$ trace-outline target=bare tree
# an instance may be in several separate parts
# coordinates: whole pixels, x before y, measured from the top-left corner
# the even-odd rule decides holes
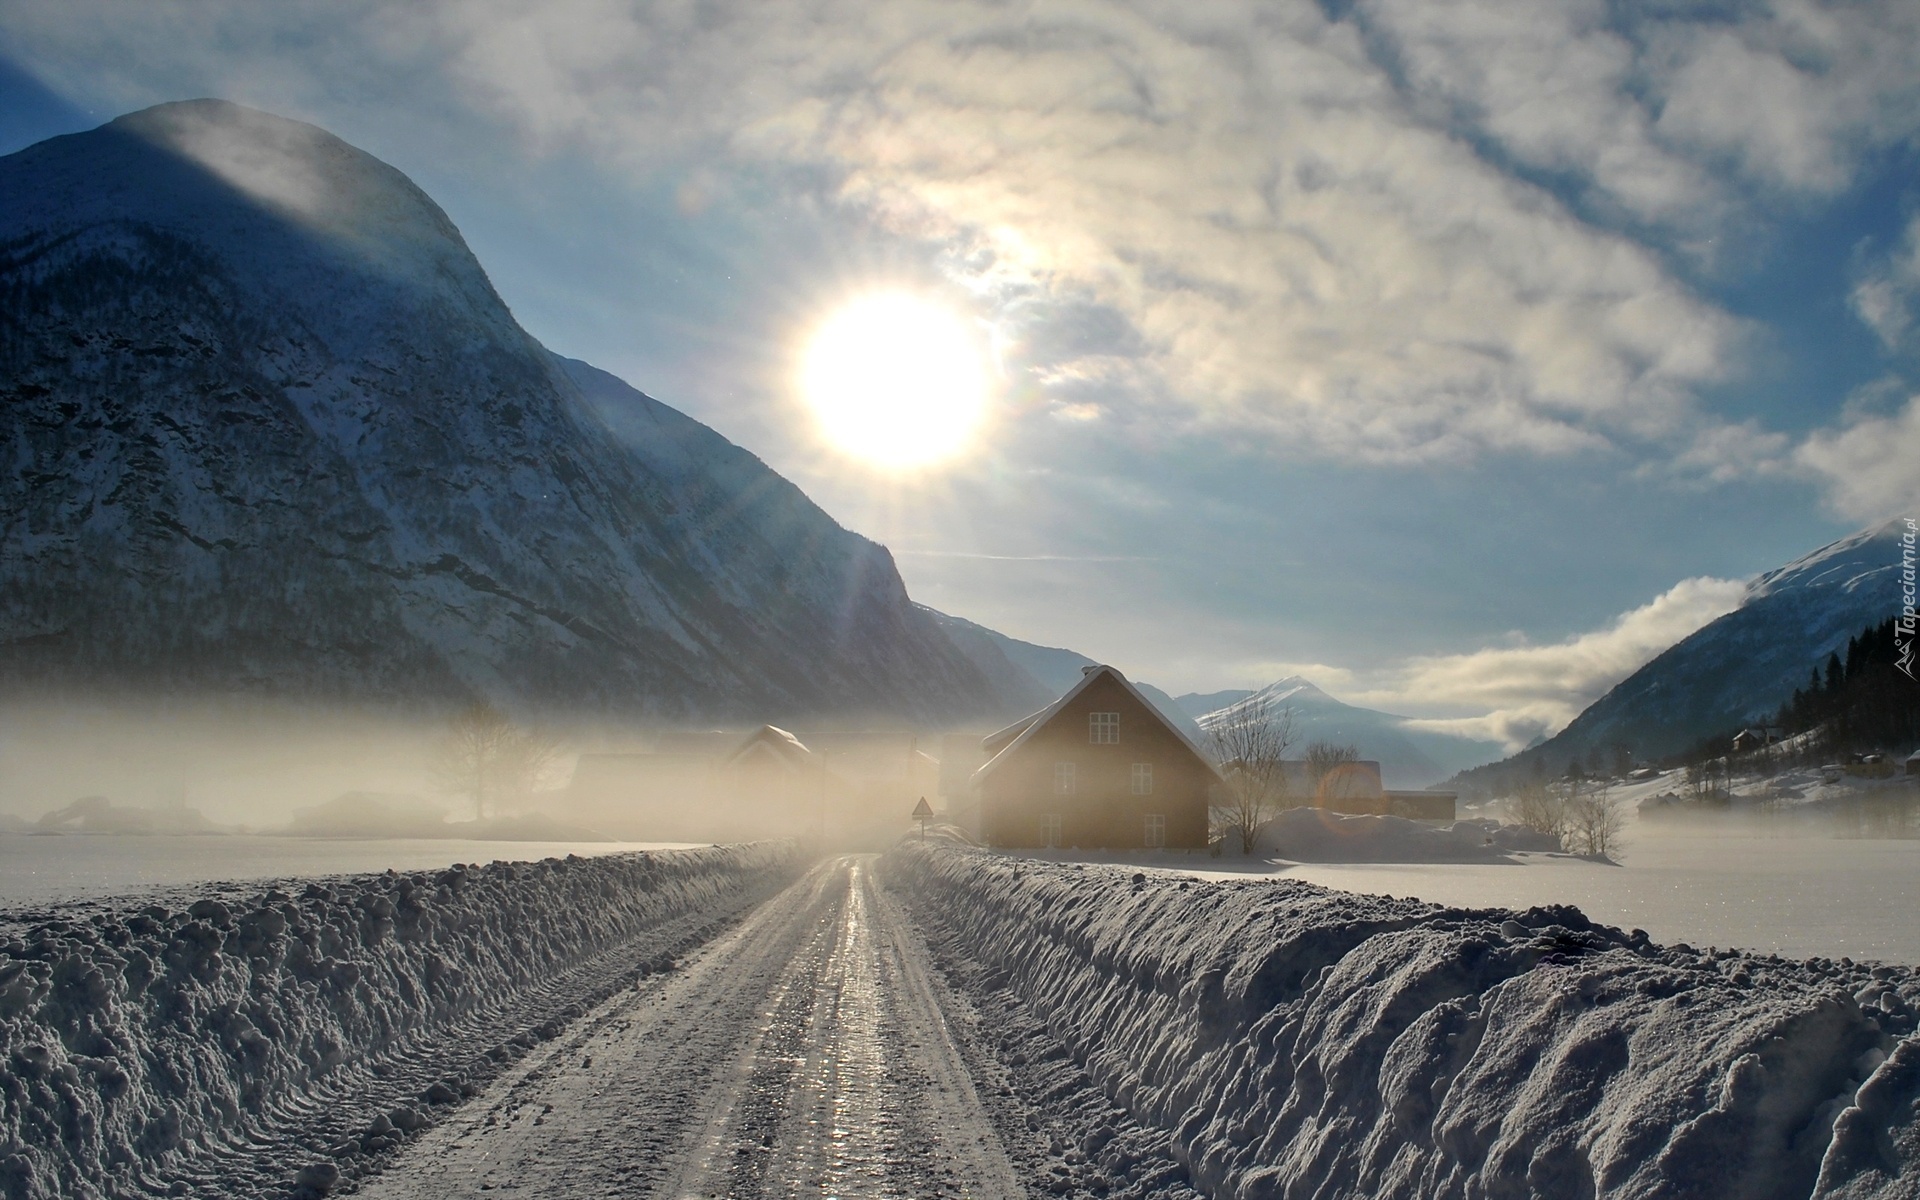
[[[472,799],[476,819],[485,819],[490,807],[497,813],[504,806],[522,802],[538,788],[554,765],[560,749],[556,738],[542,730],[519,727],[494,706],[482,700],[456,713],[436,752],[432,767],[444,790]]]
[[[1345,769],[1359,760],[1359,748],[1353,744],[1339,744],[1322,740],[1308,744],[1305,751],[1305,760],[1309,782],[1317,799],[1347,799],[1359,792],[1361,785],[1354,772]]]
[[[1231,707],[1207,728],[1209,746],[1228,787],[1227,803],[1213,809],[1214,832],[1223,839],[1237,836],[1243,854],[1251,854],[1260,831],[1283,804],[1288,788],[1285,759],[1293,739],[1293,709],[1273,704],[1271,697],[1257,694]]]
[[[1698,804],[1720,807],[1727,807],[1731,801],[1731,770],[1725,758],[1712,758],[1688,762],[1685,773],[1685,783],[1689,798]]]
[[[1620,803],[1606,783],[1594,783],[1583,787],[1575,786],[1566,806],[1569,849],[1591,857],[1606,857],[1618,847],[1619,838],[1624,826],[1624,814]]]
[[[1533,831],[1550,835],[1564,848],[1569,835],[1570,819],[1566,797],[1555,791],[1553,787],[1541,779],[1533,779],[1519,787],[1509,801],[1509,813],[1516,824]]]

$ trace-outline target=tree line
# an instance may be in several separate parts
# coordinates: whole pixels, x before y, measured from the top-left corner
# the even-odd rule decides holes
[[[1825,665],[1812,667],[1806,686],[1797,688],[1781,708],[1774,719],[1786,737],[1817,730],[1816,748],[1828,755],[1874,750],[1909,750],[1920,737],[1920,687],[1897,668],[1899,653],[1895,619],[1890,617],[1850,638],[1844,656],[1838,650],[1828,655]]]

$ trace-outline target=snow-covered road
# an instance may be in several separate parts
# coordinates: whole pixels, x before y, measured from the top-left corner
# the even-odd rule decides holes
[[[807,864],[791,844],[500,864],[211,890],[181,910],[129,900],[21,914],[0,926],[0,1195],[28,1200],[156,1196],[306,1200],[354,1191],[378,1197],[1033,1197],[1126,1200],[1604,1196],[1648,1200],[1915,1200],[1920,1191],[1920,971],[1876,964],[1699,950],[1596,924],[1574,909],[1468,910],[1325,890],[1292,879],[1220,882],[1082,863],[1054,863],[910,838],[885,855]]]
[[[895,899],[876,883],[867,858],[827,861],[682,964],[605,1003],[558,1040],[528,1058],[408,1149],[361,1193],[378,1200],[433,1200],[469,1196],[851,1197],[1020,1196],[1025,1192],[976,1090],[942,1008],[943,984],[929,969],[927,952]]]

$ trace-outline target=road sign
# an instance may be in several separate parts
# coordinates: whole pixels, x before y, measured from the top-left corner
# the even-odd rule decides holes
[[[922,839],[924,839],[927,820],[934,816],[934,811],[923,795],[919,800],[912,814],[913,818],[920,822]]]

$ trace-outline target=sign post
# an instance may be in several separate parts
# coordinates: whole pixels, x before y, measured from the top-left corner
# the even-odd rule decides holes
[[[919,800],[912,814],[913,818],[919,821],[921,828],[920,832],[922,841],[925,837],[926,822],[935,814],[923,795]]]

